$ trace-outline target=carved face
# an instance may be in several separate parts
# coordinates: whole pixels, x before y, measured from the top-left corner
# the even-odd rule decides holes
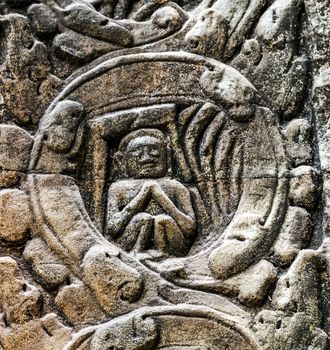
[[[131,140],[127,145],[125,157],[126,156],[127,163],[126,163],[128,175],[134,178],[157,178],[165,176],[167,171],[166,147],[163,140],[150,136],[140,136]]]
[[[69,152],[75,144],[78,127],[84,115],[84,107],[78,102],[68,100],[59,102],[54,109],[45,119],[44,124],[42,127],[46,144],[49,149],[56,153],[64,154]]]

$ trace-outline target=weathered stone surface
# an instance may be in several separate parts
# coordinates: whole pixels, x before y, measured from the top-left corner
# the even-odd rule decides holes
[[[312,207],[315,206],[318,196],[318,186],[317,171],[313,168],[309,166],[301,166],[296,168],[291,171],[290,188],[289,197],[292,201],[294,205],[310,208],[314,208]]]
[[[30,264],[40,283],[42,283],[44,287],[51,290],[63,284],[68,281],[70,274],[68,269],[61,261],[48,247],[45,242],[39,238],[34,238],[27,243],[24,250],[23,255],[27,262]]]
[[[33,142],[33,137],[29,133],[22,129],[16,126],[6,125],[1,125],[0,132],[0,165],[2,170],[16,171],[20,172],[24,172],[27,170],[30,158],[30,153],[32,148]]]
[[[55,33],[57,29],[57,19],[55,15],[47,5],[41,4],[33,4],[28,8],[27,14],[34,32],[37,35],[42,37],[43,36],[51,35]]]
[[[5,189],[0,191],[0,235],[1,239],[5,241],[10,242],[20,241],[24,239],[28,233],[32,225],[33,216],[29,206],[28,197],[25,192],[21,191],[17,189]]]
[[[311,142],[312,130],[311,126],[306,119],[293,119],[287,126],[284,130],[283,133],[287,141],[287,151],[290,158],[293,166],[297,166],[305,164],[310,164],[313,158],[313,154]]]
[[[154,349],[271,350],[327,350],[330,346],[330,224],[330,147],[329,0],[86,0],[6,0],[0,2],[0,350],[150,350]]]
[[[298,207],[289,207],[286,214],[285,220],[282,227],[281,231],[276,242],[274,246],[274,258],[281,264],[287,265],[292,262],[299,252],[302,247],[309,242],[312,230],[312,224],[310,215],[305,209]]]
[[[0,263],[1,275],[1,306],[3,313],[3,318],[4,322],[7,326],[13,323],[16,324],[20,324],[25,323],[32,319],[40,317],[41,313],[42,299],[42,295],[36,287],[29,284],[24,278],[16,261],[10,257],[1,257]]]

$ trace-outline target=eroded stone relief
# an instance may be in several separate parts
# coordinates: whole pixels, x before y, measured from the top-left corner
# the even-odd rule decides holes
[[[328,0],[181,1],[153,0],[4,0],[0,9],[0,349],[30,350],[35,348],[61,350],[233,349],[326,350],[329,346],[329,182],[329,66],[330,4]]]

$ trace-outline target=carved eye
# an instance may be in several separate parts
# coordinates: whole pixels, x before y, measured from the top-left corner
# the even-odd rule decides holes
[[[63,16],[67,17],[68,16],[72,13],[71,12],[70,10],[65,10],[62,12]]]
[[[45,141],[47,141],[49,138],[49,136],[47,132],[45,134],[44,132],[43,139]]]
[[[157,149],[152,149],[149,151],[150,155],[157,157],[160,155],[160,151]]]
[[[100,24],[102,26],[106,26],[109,22],[109,20],[107,19],[105,19],[101,21]]]
[[[165,19],[167,20],[160,21],[157,23],[159,28],[165,29],[169,27],[171,22],[171,20],[169,19]]]
[[[27,47],[28,50],[31,50],[32,49],[34,45],[34,41],[30,41]]]
[[[143,151],[141,150],[134,150],[129,153],[134,157],[141,157],[143,153]]]
[[[198,48],[201,41],[201,38],[198,36],[194,36],[189,39],[188,44],[189,45],[191,49],[196,49]]]

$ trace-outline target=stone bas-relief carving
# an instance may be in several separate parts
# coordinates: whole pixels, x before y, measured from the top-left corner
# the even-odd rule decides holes
[[[180,255],[186,254],[196,228],[196,224],[189,191],[174,179],[164,178],[168,172],[165,138],[159,130],[141,129],[128,134],[121,142],[117,156],[121,158],[116,160],[123,165],[129,178],[128,180],[119,180],[110,186],[108,195],[107,224],[108,233],[114,238],[118,237],[117,242],[124,250],[133,250],[142,251],[152,248],[169,254]]]
[[[0,349],[104,350],[109,349],[264,349],[325,350],[329,348],[329,178],[328,174],[329,74],[329,1],[300,0],[174,1],[159,0],[137,1],[6,0],[0,4],[0,284]]]

